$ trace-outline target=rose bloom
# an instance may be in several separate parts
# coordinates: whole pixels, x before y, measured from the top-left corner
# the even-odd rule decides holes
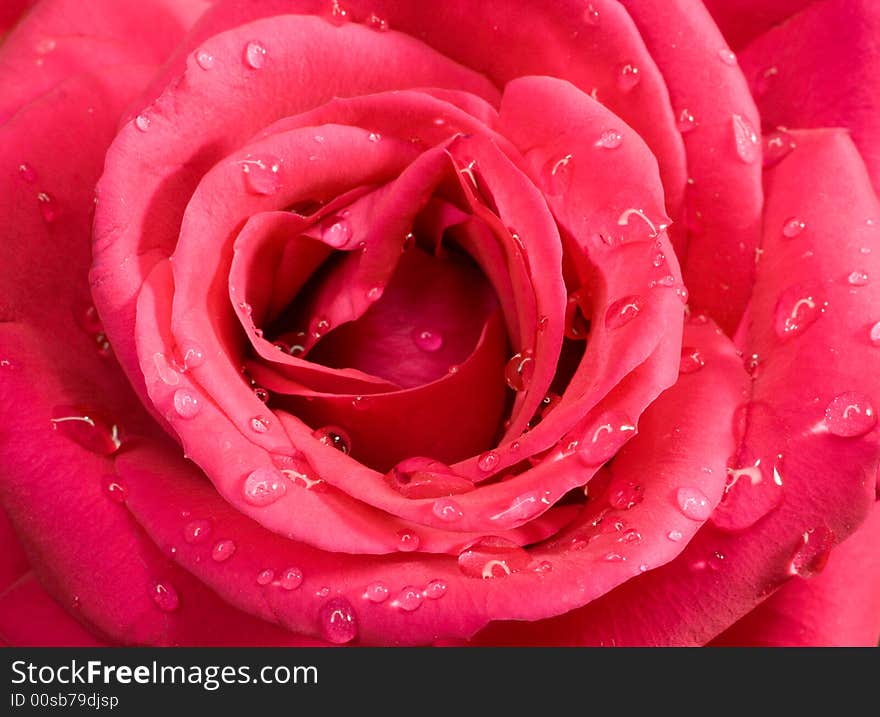
[[[879,5],[872,0],[449,0],[148,0],[19,0],[3,4],[0,55],[0,207],[3,230],[0,302],[0,500],[3,508],[0,637],[10,645],[872,645],[880,633],[880,515],[877,510],[880,308]]]

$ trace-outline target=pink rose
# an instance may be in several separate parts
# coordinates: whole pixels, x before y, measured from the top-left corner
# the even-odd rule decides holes
[[[580,645],[875,644],[880,630],[877,490],[880,315],[876,40],[880,11],[868,0],[695,2],[672,0],[452,1],[432,7],[395,0],[154,0],[146,2],[43,0],[24,15],[0,45],[2,213],[0,500],[6,513],[0,635],[9,644],[576,644]]]

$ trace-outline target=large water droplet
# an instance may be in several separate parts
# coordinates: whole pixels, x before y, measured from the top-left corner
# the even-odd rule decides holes
[[[777,335],[781,338],[789,338],[801,334],[815,322],[824,311],[826,305],[816,293],[804,287],[792,286],[781,294],[775,309],[774,327]]]
[[[516,354],[510,359],[506,366],[505,373],[505,379],[509,387],[516,391],[523,391],[528,387],[534,374],[535,364],[532,351],[527,349]]]
[[[616,83],[619,89],[624,92],[629,92],[638,84],[641,78],[641,74],[638,68],[630,63],[625,63],[618,67],[616,73]]]
[[[212,549],[212,559],[218,562],[224,562],[232,557],[236,550],[236,544],[231,540],[225,539],[217,542]]]
[[[284,570],[280,577],[279,582],[280,587],[286,590],[294,590],[300,587],[303,581],[303,575],[302,570],[296,567],[291,567]]]
[[[495,451],[488,451],[478,456],[477,465],[478,469],[486,473],[494,471],[500,463],[500,457]]]
[[[572,154],[567,154],[563,156],[555,159],[551,158],[545,165],[542,174],[543,183],[548,194],[555,195],[564,195],[568,190],[572,180]]]
[[[461,571],[468,577],[486,579],[503,577],[527,568],[531,561],[531,557],[526,550],[509,540],[495,536],[486,536],[473,543],[458,556],[458,564]]]
[[[442,334],[440,332],[424,328],[415,328],[412,334],[413,340],[417,347],[427,352],[434,352],[442,348],[444,341]]]
[[[783,482],[778,461],[770,461],[759,459],[750,464],[745,463],[727,469],[728,479],[719,504],[712,513],[711,521],[717,528],[729,532],[737,532],[747,529],[780,505],[784,497]]]
[[[616,301],[609,306],[606,312],[605,319],[605,324],[608,329],[616,329],[625,325],[637,317],[643,306],[643,300],[640,296],[630,295]]]
[[[602,132],[594,144],[597,147],[610,150],[616,149],[621,146],[623,139],[622,133],[614,129],[610,129]]]
[[[182,388],[175,391],[173,398],[174,411],[182,418],[187,419],[193,419],[199,412],[201,407],[201,403],[198,395],[187,389]]]
[[[349,221],[344,215],[338,215],[332,217],[324,223],[322,230],[322,240],[328,245],[334,248],[341,248],[348,244],[352,237],[353,231]]]
[[[420,542],[419,536],[411,530],[404,529],[397,532],[397,549],[402,552],[412,552],[418,549]]]
[[[461,507],[454,501],[448,498],[440,498],[433,503],[432,508],[433,514],[438,518],[446,522],[454,522],[460,520],[463,515]]]
[[[758,134],[748,119],[735,113],[732,117],[732,123],[736,153],[741,160],[746,163],[752,163],[757,160],[760,155],[760,146],[758,140]]]
[[[387,600],[390,594],[389,588],[384,583],[378,582],[374,582],[367,586],[363,594],[363,598],[373,603],[379,604]]]
[[[313,436],[318,439],[321,443],[332,447],[347,455],[351,449],[351,440],[345,431],[337,426],[323,426],[317,429],[313,432]]]
[[[185,525],[183,531],[185,541],[190,544],[197,544],[202,542],[207,539],[211,531],[211,523],[206,520],[194,520]]]
[[[700,489],[693,487],[680,487],[676,494],[676,500],[680,509],[685,516],[693,520],[700,521],[705,521],[710,515],[712,511],[712,507],[707,497]]]
[[[804,532],[800,538],[789,565],[789,574],[799,576],[803,578],[809,578],[821,572],[827,563],[831,550],[835,544],[835,534],[825,526],[820,526]]]
[[[155,584],[152,589],[152,596],[153,600],[160,610],[167,612],[174,612],[179,606],[179,598],[176,590],[168,581],[162,581]]]
[[[358,626],[356,613],[347,599],[340,596],[329,600],[322,606],[319,612],[319,625],[323,636],[326,640],[335,644],[344,644],[350,642],[357,636]]]
[[[180,370],[184,372],[202,365],[205,360],[204,350],[198,344],[186,344],[180,348]]]
[[[52,414],[51,423],[54,430],[89,451],[101,455],[111,455],[117,451],[121,445],[118,427],[103,418],[100,413],[87,407],[62,405],[54,407]]]
[[[825,411],[825,419],[831,434],[842,437],[859,437],[871,431],[877,425],[877,415],[869,397],[857,392],[846,392],[835,397],[828,405]]]
[[[273,156],[268,155],[260,157],[250,157],[240,162],[246,188],[253,194],[268,196],[277,193],[281,185],[281,160]]]
[[[283,474],[277,469],[270,467],[262,467],[254,470],[246,477],[243,487],[243,493],[245,501],[252,505],[261,507],[266,506],[275,502],[285,495],[287,488],[287,482]]]
[[[245,65],[252,69],[261,69],[265,64],[267,56],[267,51],[264,45],[258,41],[252,41],[246,44],[243,57]]]
[[[806,225],[804,221],[797,217],[791,217],[786,219],[783,225],[782,232],[783,236],[787,238],[793,238],[801,234],[805,228]]]
[[[392,604],[393,606],[409,612],[416,610],[421,606],[423,599],[422,592],[417,588],[413,586],[408,586],[403,588],[399,595],[395,599]]]

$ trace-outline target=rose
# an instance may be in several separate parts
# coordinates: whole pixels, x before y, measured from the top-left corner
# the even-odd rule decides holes
[[[439,12],[395,2],[156,2],[142,8],[57,1],[38,4],[2,45],[4,212],[11,241],[4,242],[2,502],[26,555],[10,549],[2,634],[9,642],[206,644],[425,643],[529,644],[873,643],[879,627],[870,609],[880,570],[871,551],[877,459],[874,299],[875,227],[872,40],[877,14],[867,3],[710,4],[728,40],[698,3],[446,3]],[[91,248],[91,193],[99,177]]]

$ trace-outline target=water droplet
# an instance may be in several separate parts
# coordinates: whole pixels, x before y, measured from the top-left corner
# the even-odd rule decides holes
[[[642,539],[640,532],[634,528],[629,528],[621,532],[621,533],[617,540],[618,543],[633,544],[639,544]]]
[[[776,306],[774,327],[777,335],[784,339],[799,335],[812,325],[825,310],[826,304],[820,300],[816,294],[803,287],[795,286],[789,288],[780,296]]]
[[[312,435],[322,443],[332,447],[347,455],[351,449],[351,440],[345,431],[337,426],[327,426],[316,429]]]
[[[457,474],[448,466],[438,461],[424,457],[411,457],[400,462],[387,474],[387,479],[391,486],[405,497],[413,499],[446,497],[472,490],[474,486],[472,482]]]
[[[668,539],[673,542],[677,542],[681,540],[683,536],[682,532],[678,530],[671,530],[667,535]]]
[[[422,328],[413,330],[412,338],[415,343],[422,350],[428,352],[433,352],[442,348],[444,341],[442,334],[440,332]]]
[[[847,276],[847,283],[852,286],[859,287],[866,286],[869,282],[869,278],[866,272],[859,270],[854,270]]]
[[[424,596],[429,599],[434,600],[442,598],[446,594],[448,587],[446,582],[440,579],[436,579],[429,582],[426,586],[424,592]]]
[[[322,635],[326,640],[335,644],[344,644],[350,642],[356,637],[358,629],[357,617],[353,608],[347,599],[340,596],[329,600],[322,606],[319,612],[319,622]]]
[[[777,130],[764,137],[763,167],[766,169],[773,167],[789,154],[792,150],[796,148],[796,144],[790,134],[783,130]]]
[[[693,487],[680,487],[676,494],[676,499],[679,507],[684,515],[689,518],[696,521],[705,521],[710,515],[712,511],[712,507],[708,499],[702,491]]]
[[[503,577],[524,569],[531,563],[531,557],[526,550],[509,540],[495,536],[485,536],[466,548],[458,557],[458,565],[464,575],[474,578],[489,579]]]
[[[393,602],[392,605],[406,611],[410,612],[419,608],[422,604],[423,598],[421,591],[417,588],[412,586],[408,586],[403,588],[401,592]]]
[[[384,19],[380,17],[375,13],[371,13],[367,21],[367,23],[370,28],[379,32],[386,32],[389,28],[388,22]]]
[[[50,224],[54,223],[58,219],[60,212],[57,203],[52,196],[45,192],[41,192],[37,194],[41,215],[45,223]]]
[[[684,108],[679,111],[676,124],[679,131],[683,134],[685,134],[695,129],[697,125],[695,118],[689,109]]]
[[[155,584],[152,589],[152,598],[159,609],[165,612],[173,612],[179,607],[179,597],[174,587],[168,581],[163,581]]]
[[[105,495],[114,503],[121,504],[125,502],[127,496],[127,492],[118,475],[111,474],[103,477],[103,487]]]
[[[719,504],[713,512],[711,518],[713,525],[721,530],[736,533],[750,527],[780,505],[783,499],[783,484],[778,463],[759,459],[750,464],[740,462],[739,467],[727,467],[727,481]]]
[[[257,416],[250,419],[250,426],[253,431],[260,434],[265,433],[269,430],[270,424],[270,419],[265,416]]]
[[[809,578],[819,573],[824,569],[836,540],[833,532],[825,526],[820,526],[804,532],[800,538],[789,565],[789,574],[799,576],[803,578]]]
[[[193,419],[199,412],[201,407],[201,403],[198,395],[184,388],[175,391],[173,398],[174,411],[182,418],[187,419]]]
[[[572,154],[568,154],[556,159],[551,159],[545,164],[542,175],[542,180],[548,194],[555,195],[564,195],[568,190],[572,180],[571,174],[572,170],[571,164],[572,160]]]
[[[112,455],[121,447],[118,426],[107,421],[98,412],[83,406],[62,405],[54,407],[50,421],[54,430],[91,452],[101,455]]]
[[[261,157],[250,157],[240,162],[246,188],[253,194],[266,196],[276,194],[281,186],[281,160],[273,156],[268,155]],[[250,312],[246,312],[250,317]]]
[[[33,183],[36,181],[37,177],[36,173],[31,166],[26,163],[21,163],[18,168],[19,177],[24,181],[28,183]]]
[[[257,576],[256,581],[258,585],[263,586],[270,584],[274,578],[274,571],[271,569],[263,569]]]
[[[705,361],[698,349],[688,346],[684,346],[681,351],[681,358],[679,370],[679,374],[688,374],[696,372],[705,365]]]
[[[267,54],[267,49],[258,41],[252,41],[246,44],[244,55],[244,61],[246,65],[252,69],[260,69],[265,65]]]
[[[270,392],[266,389],[260,386],[253,388],[253,392],[256,398],[262,402],[267,403],[270,397]]]
[[[626,557],[618,553],[613,552],[609,552],[602,557],[605,562],[626,562]]]
[[[640,296],[630,295],[616,301],[609,306],[606,312],[605,319],[605,324],[608,329],[617,329],[627,324],[637,317],[643,306],[643,300]]]
[[[135,119],[134,122],[137,129],[142,132],[146,132],[149,128],[151,124],[151,120],[149,116],[142,114],[138,114]]]
[[[587,7],[582,16],[584,21],[587,25],[594,26],[598,25],[600,18],[600,13],[592,4],[588,4]]]
[[[366,293],[366,296],[369,301],[376,301],[381,298],[384,292],[385,287],[380,284],[372,286]]]
[[[629,92],[639,83],[641,76],[639,69],[630,63],[620,65],[617,69],[616,83],[619,89],[624,92]]]
[[[528,388],[534,373],[535,365],[532,350],[524,350],[514,355],[507,364],[505,370],[505,379],[509,387],[516,391],[522,391]]]
[[[433,514],[438,518],[446,522],[454,522],[460,519],[463,514],[461,507],[454,501],[448,498],[440,498],[433,503],[432,508]]]
[[[738,157],[745,163],[751,163],[757,160],[760,155],[760,146],[758,142],[758,134],[748,119],[735,113],[732,117],[732,123],[736,152]]]
[[[178,373],[168,361],[164,354],[160,352],[156,352],[153,356],[153,364],[160,380],[167,385],[172,386],[178,385],[180,381],[180,377]]]
[[[640,503],[643,499],[643,490],[641,485],[629,479],[623,479],[614,477],[608,489],[607,500],[610,506],[619,510],[627,510]]]
[[[626,414],[618,410],[612,410],[603,413],[581,434],[575,439],[573,435],[563,438],[562,443],[577,452],[579,460],[586,465],[592,466],[601,465],[613,457],[624,444],[637,433],[635,426]]]
[[[859,437],[871,431],[877,425],[877,415],[871,401],[866,395],[855,392],[846,392],[835,397],[828,405],[825,411],[825,419],[831,434],[842,437]]]
[[[243,486],[243,493],[245,501],[252,505],[261,507],[266,506],[275,502],[285,495],[287,488],[285,477],[280,471],[272,467],[260,467],[248,474]]]
[[[793,238],[801,234],[805,228],[806,225],[804,221],[796,217],[793,217],[786,219],[783,225],[782,232],[783,236],[787,238]]]
[[[615,149],[621,146],[623,138],[622,134],[617,130],[610,129],[602,132],[598,140],[594,143],[596,147],[611,150]]]
[[[294,590],[300,587],[303,581],[303,573],[298,567],[291,567],[284,570],[279,580],[280,587],[286,590]]]
[[[719,52],[719,57],[723,63],[729,66],[737,66],[737,59],[735,54],[730,49],[726,48],[722,48]]]
[[[185,541],[190,544],[197,544],[207,539],[211,531],[211,523],[206,520],[195,520],[185,524],[183,532]]]
[[[212,68],[215,60],[213,55],[204,50],[202,50],[197,53],[196,57],[196,61],[199,66],[204,70],[208,70]]]
[[[309,331],[315,339],[320,338],[330,330],[331,324],[329,320],[325,317],[317,316],[312,319],[310,323]]]
[[[508,506],[501,511],[490,516],[490,520],[497,521],[503,525],[512,527],[522,523],[534,517],[545,510],[551,504],[550,497],[550,491],[530,491],[514,498]]]
[[[205,355],[203,349],[199,346],[195,344],[191,344],[181,348],[181,370],[185,372],[191,369],[201,366],[205,360]]]
[[[389,596],[390,592],[388,587],[384,584],[380,582],[374,582],[367,586],[363,594],[363,598],[373,603],[379,604],[385,601]]]
[[[402,552],[412,552],[418,549],[420,542],[419,536],[410,530],[405,529],[397,532],[397,549]]]
[[[332,0],[331,4],[330,13],[331,20],[336,24],[340,24],[348,21],[350,17],[349,12],[345,7],[340,4],[339,0]]]
[[[477,465],[478,469],[486,473],[492,472],[500,463],[500,457],[495,451],[487,451],[478,457]]]
[[[880,320],[870,328],[869,333],[869,339],[871,344],[876,347],[880,347]]]
[[[217,542],[212,549],[212,559],[218,562],[224,562],[233,556],[236,550],[236,545],[232,540],[226,539]]]
[[[380,141],[381,139],[381,134],[374,132],[370,132],[368,135],[368,141],[375,143]]]
[[[322,241],[333,248],[340,248],[348,244],[352,237],[353,231],[350,222],[343,216],[339,215],[331,218],[324,224],[322,231]]]

